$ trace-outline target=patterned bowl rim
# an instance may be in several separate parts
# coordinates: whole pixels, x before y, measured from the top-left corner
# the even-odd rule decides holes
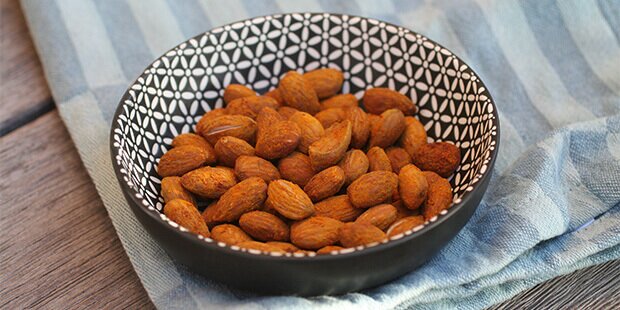
[[[172,51],[193,39],[198,39],[205,35],[220,29],[240,23],[255,23],[255,19],[266,18],[277,18],[288,15],[302,15],[306,14],[358,18],[385,24],[415,35],[419,35],[434,44],[448,51],[460,62],[467,65],[470,71],[477,77],[480,84],[486,91],[488,95],[488,102],[494,108],[491,112],[493,116],[492,123],[495,128],[496,133],[490,136],[491,141],[489,153],[489,158],[486,171],[478,174],[470,186],[473,190],[465,192],[459,202],[453,202],[449,208],[424,223],[408,231],[391,237],[383,241],[338,251],[332,251],[329,255],[281,253],[271,252],[267,253],[252,249],[243,249],[237,246],[231,246],[203,236],[194,234],[179,225],[163,219],[159,211],[147,209],[135,195],[139,193],[128,185],[123,178],[122,168],[117,162],[116,158],[119,154],[120,149],[114,146],[114,132],[118,127],[117,120],[123,111],[124,102],[131,97],[129,93],[131,86],[137,83],[140,78],[146,74],[143,70],[140,74],[130,85],[122,96],[112,119],[109,141],[111,159],[115,174],[121,188],[138,208],[163,226],[170,233],[202,246],[212,247],[220,250],[227,251],[232,255],[239,255],[255,259],[280,260],[286,261],[293,260],[297,261],[302,260],[330,260],[345,259],[354,255],[365,255],[395,247],[421,236],[426,232],[440,225],[471,200],[475,193],[484,189],[480,188],[480,184],[484,184],[492,174],[492,170],[498,153],[500,137],[500,125],[498,112],[493,97],[483,81],[473,68],[450,50],[426,36],[402,26],[378,19],[349,14],[322,12],[293,12],[262,15],[236,21],[199,33],[176,45],[162,54],[149,64],[146,68],[150,68],[155,63]],[[495,145],[491,145],[494,141]]]

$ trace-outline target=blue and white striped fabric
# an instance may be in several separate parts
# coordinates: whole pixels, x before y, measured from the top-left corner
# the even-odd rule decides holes
[[[247,308],[312,307],[334,308],[481,308],[506,299],[544,280],[591,265],[620,257],[620,3],[612,0],[512,1],[468,0],[464,1],[396,0],[389,1],[359,0],[355,1],[207,0],[92,1],[88,0],[50,1],[22,0],[23,7],[57,105],[140,279],[157,307],[186,309],[243,306]],[[310,298],[258,296],[237,291],[195,275],[174,263],[148,235],[130,213],[114,177],[109,155],[108,138],[110,121],[118,101],[128,84],[154,59],[177,43],[212,27],[253,16],[292,11],[324,11],[367,16],[399,24],[429,36],[461,56],[478,72],[496,99],[502,125],[501,148],[488,192],[473,218],[452,242],[426,265],[398,280],[377,288],[343,296]]]

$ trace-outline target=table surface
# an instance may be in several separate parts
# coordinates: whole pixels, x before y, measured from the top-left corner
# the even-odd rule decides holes
[[[104,305],[108,308],[154,308],[132,267],[113,228],[101,201],[56,110],[17,0],[2,0],[0,6],[0,155],[3,160],[0,169],[0,251],[0,308],[99,308]],[[527,308],[605,308],[620,307],[620,261],[611,261],[542,283],[493,308],[500,309]]]

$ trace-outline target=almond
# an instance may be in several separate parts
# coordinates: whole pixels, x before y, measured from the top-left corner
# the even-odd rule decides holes
[[[225,193],[220,198],[216,205],[208,207],[213,209],[210,213],[210,219],[214,222],[232,222],[238,220],[242,214],[261,208],[266,199],[267,189],[267,184],[261,178],[253,177],[242,181],[232,187]]]
[[[336,165],[343,157],[347,150],[351,140],[351,123],[348,121],[344,121],[333,126],[326,130],[324,136],[310,145],[308,153],[312,164],[315,171],[319,171],[330,166]]]
[[[352,131],[351,146],[354,148],[363,148],[366,144],[368,140],[370,133],[370,122],[367,115],[361,108],[357,107],[349,108],[344,110],[347,118],[351,123],[352,127]]]
[[[286,106],[282,106],[277,110],[284,120],[288,120],[293,114],[300,111],[294,108]]]
[[[310,160],[308,156],[298,152],[294,152],[279,161],[278,168],[283,179],[290,181],[300,186],[305,186],[315,173]]]
[[[238,157],[243,155],[252,156],[255,154],[255,150],[250,144],[243,140],[230,136],[226,136],[219,139],[215,146],[215,153],[217,157],[219,163],[225,166],[234,167],[236,161]]]
[[[237,84],[229,84],[225,89],[223,96],[224,102],[228,104],[234,100],[241,98],[247,97],[251,97],[256,96],[256,93],[251,89],[243,85]]]
[[[371,88],[366,90],[363,99],[363,104],[367,112],[374,114],[380,114],[389,109],[398,109],[407,115],[411,115],[416,112],[416,108],[410,98],[396,91],[386,88]]]
[[[331,108],[343,108],[358,107],[358,101],[356,97],[352,94],[343,94],[339,95],[336,95],[328,99],[321,101],[321,110],[325,110]]]
[[[301,248],[315,250],[326,246],[335,244],[339,238],[339,230],[343,223],[337,220],[328,217],[318,216],[313,216],[303,221],[295,223],[291,227],[291,242]]]
[[[290,243],[286,242],[276,241],[270,241],[265,243],[268,245],[273,246],[278,248],[286,252],[290,253],[294,253],[300,251],[300,249],[294,245]]]
[[[163,213],[172,221],[187,229],[193,233],[208,237],[210,236],[208,228],[206,224],[203,220],[200,213],[193,204],[181,199],[174,199],[165,204]]]
[[[336,252],[344,249],[343,247],[331,245],[330,246],[326,246],[321,248],[322,249],[317,250],[317,254],[322,255],[331,254],[332,252]]]
[[[288,121],[281,121],[272,125],[261,131],[257,141],[255,150],[257,155],[267,159],[276,159],[284,157],[290,154],[299,146],[301,139],[301,130],[294,122]]]
[[[423,216],[410,216],[401,219],[397,221],[389,227],[387,233],[388,237],[392,237],[411,230],[416,227],[424,224],[425,222]]]
[[[411,163],[411,157],[404,148],[396,147],[389,147],[385,152],[391,164],[392,169],[395,173],[399,173],[400,169],[405,166]]]
[[[239,180],[244,180],[253,177],[258,177],[262,179],[268,183],[272,181],[280,178],[280,174],[277,168],[270,162],[262,158],[255,156],[250,156],[242,155],[237,158],[235,166],[235,174]]]
[[[358,217],[355,221],[357,223],[365,223],[373,225],[382,230],[386,230],[390,225],[396,221],[397,217],[397,209],[393,205],[389,204],[382,204],[370,208]]]
[[[420,121],[413,117],[407,116],[405,119],[406,126],[404,131],[400,139],[399,144],[407,151],[409,155],[413,157],[413,155],[417,153],[417,149],[423,145],[427,144],[427,136],[426,131],[424,127]]]
[[[275,88],[264,94],[264,96],[270,97],[276,100],[280,106],[284,104],[284,100],[282,98],[280,91],[276,88]]]
[[[313,202],[320,201],[337,193],[343,185],[345,181],[345,175],[343,170],[338,166],[333,166],[322,171],[312,177],[304,187],[304,190]]]
[[[234,225],[230,224],[222,224],[214,227],[211,231],[211,238],[217,241],[225,243],[229,245],[235,245],[242,242],[248,241],[252,241],[252,238],[247,234],[240,228]]]
[[[425,171],[423,172],[428,184],[428,189],[427,198],[424,204],[423,211],[424,218],[428,220],[437,215],[443,210],[449,208],[452,202],[453,196],[451,185],[448,180],[431,171]]]
[[[226,115],[226,110],[222,108],[218,108],[209,111],[203,114],[203,115],[198,122],[195,127],[195,132],[199,134],[204,130],[204,127],[214,119],[220,116]]]
[[[405,217],[412,216],[420,215],[420,209],[412,210],[405,207],[402,201],[403,200],[397,200],[392,203],[392,204],[397,210],[397,220]]]
[[[204,165],[208,159],[208,155],[202,148],[191,145],[187,145],[183,146],[177,147],[169,150],[161,156],[157,168],[158,174],[163,177],[172,176],[179,176]]]
[[[384,148],[389,147],[397,141],[403,132],[406,126],[403,113],[399,110],[395,109],[391,109],[381,113],[381,120],[371,130],[370,134],[369,147],[378,146]]]
[[[314,213],[314,208],[312,202],[305,192],[297,185],[285,180],[275,180],[270,183],[268,189],[268,194],[267,203],[280,214],[288,219],[299,220],[309,217]]]
[[[341,244],[345,247],[354,247],[371,244],[371,243],[380,242],[386,239],[386,235],[383,231],[376,227],[370,224],[364,223],[351,222],[343,224],[339,231],[339,240]]]
[[[320,99],[324,99],[333,96],[338,93],[341,89],[344,81],[344,77],[342,72],[338,70],[329,68],[323,68],[308,72],[303,74],[303,78],[310,84]]]
[[[268,252],[266,253],[273,252],[282,253],[286,252],[278,247],[261,242],[255,241],[246,241],[238,244],[236,245],[240,247],[240,248],[257,250],[263,252]]]
[[[236,184],[236,178],[234,173],[231,169],[223,167],[204,167],[188,172],[182,176],[181,181],[184,188],[193,193],[202,197],[214,199],[219,197]]]
[[[281,116],[277,111],[271,108],[267,107],[262,109],[259,113],[256,120],[257,126],[257,137],[260,137],[262,133],[266,131],[268,127],[278,122],[287,120]]]
[[[411,210],[418,209],[426,199],[429,186],[427,181],[422,171],[412,164],[408,164],[401,169],[399,175],[399,195],[405,206]]]
[[[161,184],[161,194],[163,198],[166,203],[171,201],[175,199],[181,199],[189,202],[196,207],[196,202],[194,198],[191,193],[184,188],[181,184],[181,178],[176,176],[170,176],[162,179]]]
[[[300,129],[301,136],[300,141],[298,148],[300,152],[307,154],[309,146],[316,141],[322,137],[324,133],[324,129],[320,122],[316,118],[309,114],[304,112],[295,112],[288,120],[297,124]]]
[[[201,215],[203,219],[208,226],[212,228],[216,225],[220,224],[220,223],[214,220],[215,209],[215,205],[217,205],[218,200],[214,200],[216,201],[211,202],[203,211]]]
[[[294,71],[288,71],[280,81],[278,88],[285,104],[298,110],[309,113],[313,115],[317,113],[320,109],[320,105],[317,94],[311,84],[304,79],[302,75]]]
[[[444,142],[436,142],[434,143],[424,144],[418,148],[412,158],[412,162],[423,171],[432,171],[445,178],[446,178],[454,173],[461,161],[461,156],[459,148],[452,143]]]
[[[347,222],[354,221],[358,216],[364,212],[364,209],[356,208],[351,204],[347,195],[341,195],[328,198],[319,202],[314,205],[315,211],[315,216],[323,216],[332,218],[343,222]]]
[[[213,118],[209,123],[205,124],[199,134],[207,140],[212,145],[216,144],[219,139],[224,136],[232,136],[250,142],[255,139],[256,131],[256,122],[252,119],[248,117],[240,115],[224,115]]]
[[[277,101],[271,97],[263,96],[250,96],[236,99],[228,103],[226,108],[227,114],[232,115],[243,115],[255,119],[260,111],[264,108],[267,107],[275,109],[279,106]]]
[[[251,211],[240,216],[239,224],[244,231],[254,238],[261,241],[285,241],[289,239],[289,228],[286,223],[276,216],[270,213],[262,211]]]
[[[398,182],[398,176],[392,172],[384,171],[374,171],[363,175],[356,180],[348,187],[347,192],[349,199],[353,205],[359,208],[367,208],[386,202],[391,198],[393,191],[397,188]]]
[[[366,154],[369,162],[369,171],[392,171],[391,163],[389,158],[383,149],[377,146],[370,148]]]
[[[343,108],[331,108],[322,111],[313,116],[322,124],[322,126],[326,129],[332,126],[333,124],[344,121],[347,117]]]
[[[208,165],[216,163],[216,155],[214,149],[205,139],[200,136],[196,134],[190,133],[185,133],[175,137],[172,141],[172,147],[177,147],[187,145],[191,145],[202,148],[206,152],[207,156],[206,164]]]
[[[345,174],[345,185],[348,185],[362,175],[368,172],[369,166],[369,161],[367,156],[360,150],[356,149],[352,149],[345,153],[344,157],[342,159],[338,164],[343,170]]]

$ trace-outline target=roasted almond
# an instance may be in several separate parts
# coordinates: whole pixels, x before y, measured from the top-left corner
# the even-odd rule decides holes
[[[177,147],[187,145],[191,145],[199,147],[203,149],[207,155],[206,165],[212,164],[216,162],[216,155],[214,149],[205,139],[200,136],[196,134],[190,133],[185,133],[177,136],[172,140],[172,147]]]
[[[369,162],[369,171],[392,171],[391,163],[389,158],[383,149],[379,147],[375,146],[370,148],[366,154]]]
[[[325,255],[333,253],[331,252],[336,252],[344,249],[343,247],[332,245],[328,246],[323,247],[315,252],[320,255]]]
[[[196,202],[194,198],[191,193],[184,188],[181,183],[181,178],[176,176],[170,176],[162,179],[161,184],[161,194],[163,198],[166,203],[175,199],[181,199],[189,202],[196,207]]]
[[[280,91],[276,88],[273,89],[264,94],[264,96],[270,97],[276,100],[281,107],[284,103]]]
[[[285,104],[298,110],[309,113],[313,115],[317,113],[320,109],[320,105],[317,94],[312,85],[304,79],[302,75],[294,71],[288,71],[280,81],[278,88]]]
[[[344,81],[344,77],[342,72],[338,70],[329,68],[324,68],[318,69],[303,74],[303,78],[310,84],[316,93],[319,99],[323,99],[331,97],[338,93],[341,89]]]
[[[256,122],[252,119],[246,116],[240,115],[225,115],[213,118],[210,122],[206,123],[199,134],[214,146],[220,138],[226,136],[232,136],[250,142],[255,139],[256,131]]]
[[[389,147],[385,152],[391,164],[392,169],[395,173],[399,173],[400,169],[405,166],[411,163],[411,158],[404,148],[396,147]]]
[[[201,197],[214,199],[219,197],[223,194],[230,188],[236,184],[236,178],[233,170],[225,167],[203,167],[184,174],[181,179],[181,182],[184,188],[193,193]]]
[[[347,192],[349,199],[353,205],[359,208],[367,208],[389,201],[398,184],[398,176],[392,172],[384,171],[374,171],[363,175],[349,185]]]
[[[179,176],[202,166],[207,163],[209,156],[202,148],[191,145],[186,145],[173,148],[169,150],[161,156],[157,168],[158,174],[163,177],[172,176]]]
[[[421,214],[421,210],[420,209],[412,210],[405,207],[403,202],[401,201],[403,200],[399,200],[392,202],[392,204],[397,210],[397,220],[405,217],[412,216],[416,216]]]
[[[341,122],[347,119],[347,116],[345,112],[345,109],[341,108],[332,108],[321,111],[314,116],[322,125],[326,129],[330,127],[334,124]]]
[[[243,85],[239,84],[229,84],[225,89],[223,96],[224,102],[228,104],[234,100],[241,98],[248,97],[255,97],[256,93],[251,89]]]
[[[265,252],[270,253],[268,252],[284,253],[285,251],[278,247],[261,242],[255,241],[246,241],[238,244],[236,245],[240,247],[240,248],[257,250],[263,252]]]
[[[163,211],[166,216],[172,221],[187,229],[193,233],[208,237],[210,236],[208,228],[206,224],[203,220],[200,213],[192,203],[181,199],[175,199],[166,203]]]
[[[279,248],[284,251],[290,253],[294,253],[300,251],[300,249],[294,245],[290,243],[286,242],[276,241],[268,241],[270,242],[266,242],[266,244]]]
[[[259,113],[256,120],[257,126],[257,137],[260,137],[263,132],[266,132],[267,128],[274,124],[287,119],[284,119],[276,110],[267,107],[262,109]]]
[[[366,144],[368,140],[370,133],[370,122],[367,115],[361,108],[357,107],[353,107],[345,109],[345,114],[347,118],[352,124],[352,131],[351,146],[354,148],[363,148]]]
[[[437,215],[443,210],[449,208],[452,202],[453,196],[451,185],[448,180],[431,171],[425,171],[423,172],[428,184],[428,191],[426,200],[423,207],[423,214],[425,219],[428,220]]]
[[[370,208],[367,210],[356,219],[355,222],[360,223],[367,223],[373,225],[382,230],[386,230],[390,225],[396,221],[397,217],[397,209],[393,205],[389,204],[382,204]]]
[[[348,148],[351,140],[351,123],[348,121],[344,121],[333,126],[326,130],[324,136],[309,146],[309,156],[314,169],[318,171],[337,164],[342,159]]]
[[[384,148],[389,147],[397,141],[405,129],[406,125],[402,111],[395,109],[389,109],[382,113],[380,122],[370,131],[369,147],[378,146]]]
[[[427,136],[426,131],[424,127],[420,121],[413,117],[407,116],[405,119],[406,126],[404,131],[401,137],[399,142],[400,146],[404,148],[408,153],[411,157],[412,156],[417,153],[417,149],[423,145],[427,144]]]
[[[277,111],[281,116],[284,120],[288,120],[291,116],[297,112],[301,112],[300,111],[294,108],[286,106],[281,106]]]
[[[226,136],[219,139],[215,146],[215,153],[217,157],[219,163],[225,166],[231,167],[235,167],[235,162],[239,156],[245,155],[249,156],[253,156],[255,152],[254,148],[250,144],[245,141],[238,138],[229,136]]]
[[[310,179],[304,187],[304,190],[313,202],[319,201],[331,196],[339,192],[345,181],[345,175],[343,170],[338,166],[333,166],[318,173]]]
[[[345,185],[348,185],[362,175],[368,172],[369,166],[369,161],[367,156],[360,150],[356,149],[352,149],[345,153],[344,157],[342,159],[338,164],[343,170],[345,174]]]
[[[210,203],[203,211],[201,215],[208,227],[212,228],[220,223],[214,220],[213,216],[214,216],[215,207],[213,206],[217,205],[218,200],[215,200]]]
[[[266,199],[267,191],[267,185],[264,180],[256,177],[252,177],[242,181],[232,187],[222,195],[216,205],[207,208],[212,208],[210,219],[214,222],[233,222],[239,219],[242,214],[261,208]]]
[[[405,206],[410,209],[418,209],[423,204],[426,199],[429,186],[427,181],[422,171],[412,164],[408,164],[401,169],[399,175],[399,195]]]
[[[315,211],[315,216],[323,216],[328,217],[344,222],[348,222],[353,221],[360,215],[364,212],[364,209],[356,208],[351,204],[347,195],[338,195],[323,200],[319,202],[314,205]]]
[[[195,127],[195,132],[199,134],[203,131],[205,126],[209,123],[215,118],[221,116],[226,115],[226,110],[222,108],[218,108],[205,112],[198,122]]]
[[[214,227],[211,231],[211,238],[217,241],[225,243],[229,245],[235,245],[242,242],[248,241],[252,241],[252,238],[247,234],[240,228],[234,225],[230,224],[221,224]]]
[[[298,125],[291,121],[280,121],[266,128],[263,132],[262,128],[257,140],[255,151],[257,155],[267,159],[278,159],[286,156],[293,152],[299,145],[301,140],[301,131]]]
[[[380,229],[371,224],[365,223],[350,222],[342,225],[339,231],[339,240],[341,245],[345,247],[354,247],[371,244],[371,243],[380,242],[386,239],[386,234]]]
[[[227,114],[232,115],[243,115],[255,119],[260,111],[264,108],[267,107],[275,109],[279,106],[277,101],[271,97],[263,96],[250,96],[236,99],[228,103],[226,108]]]
[[[239,180],[244,180],[253,177],[258,177],[262,179],[268,183],[272,181],[280,178],[280,174],[277,168],[270,162],[262,158],[255,156],[250,156],[242,155],[237,158],[235,166],[235,174]]]
[[[308,156],[298,152],[294,152],[279,161],[278,168],[283,179],[290,181],[300,186],[305,186],[308,182],[315,174],[314,170],[311,163],[310,159]]]
[[[388,237],[392,237],[410,230],[425,223],[424,216],[410,216],[401,219],[392,224],[389,228],[387,232]]]
[[[454,173],[461,161],[461,156],[459,148],[452,143],[444,142],[436,142],[434,143],[424,144],[418,148],[412,158],[412,162],[423,171],[432,171],[445,178],[448,177]]]
[[[268,197],[266,203],[284,217],[294,220],[300,220],[311,216],[314,212],[314,208],[311,200],[303,190],[297,185],[291,182],[284,180],[275,180],[270,183],[268,189]]]
[[[358,107],[358,101],[356,97],[352,94],[339,94],[341,95],[336,95],[330,98],[321,101],[321,110],[325,110],[331,108],[343,108]]]
[[[324,133],[324,129],[320,122],[316,118],[309,114],[304,112],[297,112],[289,118],[289,121],[296,123],[300,130],[301,135],[300,142],[298,148],[300,152],[307,154],[309,146],[316,141],[322,137]]]
[[[261,241],[285,241],[289,239],[289,228],[286,223],[276,216],[270,213],[262,211],[251,211],[240,216],[239,224],[244,231],[254,238]]]
[[[318,216],[313,216],[303,221],[295,223],[291,226],[291,242],[301,248],[315,250],[326,246],[335,244],[339,238],[339,230],[343,223],[337,220],[328,217]]]
[[[389,109],[398,109],[407,115],[411,115],[416,112],[416,108],[410,98],[396,91],[386,88],[370,88],[365,91],[363,99],[363,104],[367,112],[374,114],[380,114]]]

